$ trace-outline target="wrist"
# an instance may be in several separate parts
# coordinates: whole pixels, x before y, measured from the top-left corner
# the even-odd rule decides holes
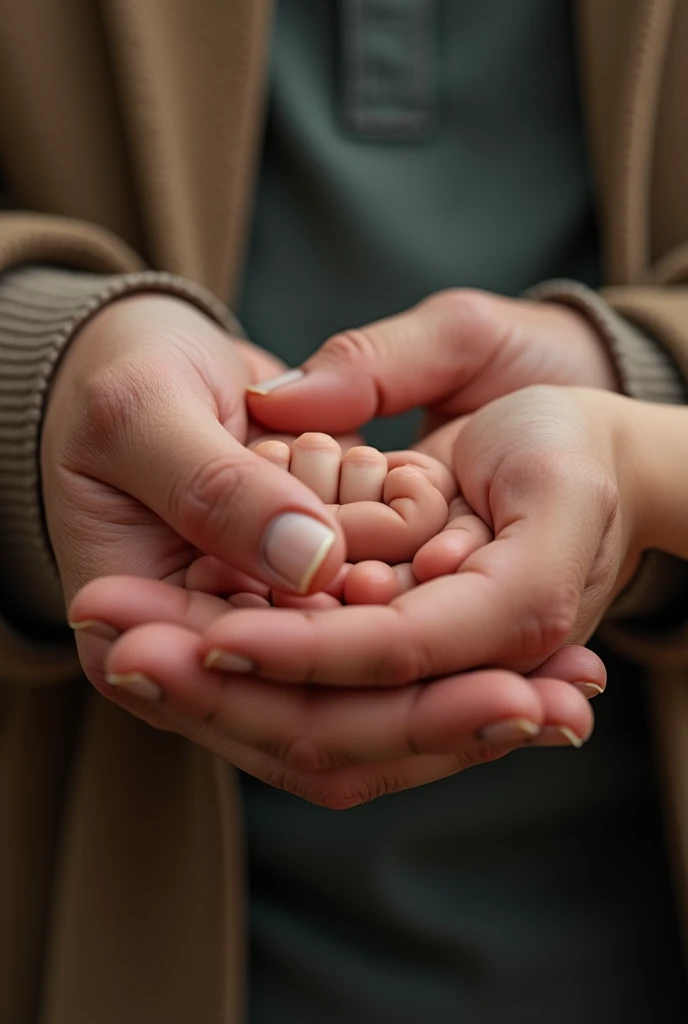
[[[640,550],[659,550],[683,558],[688,557],[688,531],[686,527],[686,510],[688,506],[688,483],[685,472],[686,456],[688,452],[688,411],[685,407],[673,406],[629,400],[630,412],[628,431],[635,458],[637,519]]]
[[[595,389],[619,394],[623,391],[621,379],[604,335],[597,320],[591,316],[586,308],[566,302],[550,301],[538,304],[541,315],[546,314],[551,323],[550,331],[553,337],[565,339],[567,347],[576,354],[577,379],[575,386]]]

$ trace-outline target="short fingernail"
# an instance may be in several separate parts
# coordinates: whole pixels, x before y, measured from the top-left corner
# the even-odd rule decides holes
[[[496,744],[508,744],[521,742],[525,740],[531,740],[540,733],[540,727],[533,722],[524,718],[513,718],[494,723],[482,729],[479,738],[484,741]]]
[[[591,699],[599,695],[604,692],[604,688],[591,682],[579,682],[574,684],[586,698]]]
[[[533,743],[534,746],[552,747],[561,746],[572,746],[579,749],[585,741],[572,730],[565,726],[549,726],[543,727],[538,736]]]
[[[249,386],[246,390],[252,393],[260,395],[266,395],[271,393],[278,389],[297,382],[301,380],[305,375],[303,371],[299,369],[293,369],[278,376],[258,383],[258,384]]]
[[[335,541],[336,535],[328,526],[316,519],[299,513],[285,513],[272,520],[266,532],[263,543],[263,556],[268,566],[277,577],[299,593],[305,594]]]
[[[159,700],[163,694],[161,687],[146,676],[140,673],[133,672],[122,674],[110,674],[106,676],[106,682],[111,686],[119,688],[142,699],[150,702]]]
[[[121,634],[119,630],[105,622],[98,620],[88,619],[69,623],[70,628],[75,631],[91,635],[107,640],[112,641],[118,638]]]
[[[206,656],[203,663],[205,668],[220,671],[238,674],[242,674],[253,673],[257,667],[256,663],[244,656],[219,649],[211,649]]]

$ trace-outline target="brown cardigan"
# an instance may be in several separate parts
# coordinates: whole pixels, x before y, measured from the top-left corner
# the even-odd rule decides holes
[[[230,297],[240,267],[260,133],[270,6],[267,0],[0,0],[0,160],[6,193],[0,228],[0,406],[0,605],[41,626],[61,623],[64,609],[40,519],[37,451],[43,400],[58,355],[85,317],[118,294],[141,288],[172,290],[222,320],[219,302]],[[171,734],[153,731],[73,680],[77,669],[72,645],[33,643],[0,619],[0,1018],[3,1024],[238,1024],[243,1015],[243,883],[241,829],[232,777],[223,762]],[[606,303],[555,285],[549,295],[581,305],[604,331],[629,391],[641,397],[676,398],[676,385],[614,310],[651,332],[688,381],[688,4],[667,0],[579,0],[581,69],[605,255]],[[682,593],[684,567],[651,558],[607,627],[610,638],[654,670],[653,691],[684,919],[688,923],[688,624],[668,634],[631,618]]]

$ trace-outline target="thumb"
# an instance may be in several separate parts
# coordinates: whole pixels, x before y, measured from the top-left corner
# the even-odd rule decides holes
[[[228,433],[210,409],[186,409],[187,415],[165,415],[163,422],[147,422],[129,435],[125,447],[109,465],[103,481],[132,496],[153,511],[179,535],[205,554],[209,554],[268,585],[301,593],[322,589],[334,578],[346,555],[342,531],[318,497],[299,480],[250,451]],[[123,572],[122,565],[110,567],[110,572]]]
[[[333,336],[300,368],[249,388],[247,402],[251,414],[266,427],[297,433],[312,430],[334,433],[356,429],[376,416],[391,416],[415,407],[446,401],[471,380],[493,355],[501,340],[495,324],[492,298],[477,292],[458,290],[436,294],[405,313]]]

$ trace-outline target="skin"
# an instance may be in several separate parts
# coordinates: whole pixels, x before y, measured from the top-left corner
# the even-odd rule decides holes
[[[492,537],[488,528],[458,494],[454,477],[441,461],[416,451],[382,453],[369,446],[357,445],[344,450],[330,435],[307,433],[291,441],[270,439],[253,444],[253,451],[303,482],[326,503],[346,534],[348,560],[325,591],[304,597],[269,588],[209,556],[200,557],[186,572],[186,588],[225,596],[233,607],[287,607],[323,610],[345,604],[385,604],[418,583],[410,564],[421,547],[444,530],[452,531],[453,544],[433,545],[431,556],[435,576],[454,571],[459,561]]]
[[[439,681],[419,686],[425,646],[419,626],[449,609],[439,586],[455,586],[462,574],[422,584],[397,600],[415,599],[412,636],[420,639],[404,671],[415,680],[401,686],[400,658],[388,635],[384,652],[369,650],[365,625],[353,633],[361,670],[355,688],[326,689],[237,674],[231,678],[199,667],[226,603],[211,595],[181,589],[199,550],[270,586],[260,559],[260,528],[284,498],[334,526],[338,540],[309,591],[323,591],[337,578],[344,561],[343,535],[323,504],[298,481],[263,459],[261,471],[246,467],[249,422],[236,388],[257,379],[219,332],[182,303],[154,296],[114,303],[82,330],[58,373],[48,408],[43,453],[43,484],[48,521],[79,638],[80,653],[88,675],[103,694],[158,727],[176,730],[269,782],[328,806],[347,806],[386,792],[419,784],[505,753],[520,742],[486,742],[486,729],[522,720],[540,730],[535,742],[570,742],[563,730],[583,739],[593,726],[588,702],[570,683],[601,683],[600,665],[578,649],[567,648],[547,658],[552,639],[561,642],[561,624],[519,661],[542,662],[553,678],[529,680],[509,669],[474,669],[455,675],[466,663],[465,652]],[[272,432],[300,434],[304,429],[334,433],[352,430],[375,414],[426,403],[433,417],[445,420],[523,385],[541,382],[614,387],[613,373],[598,336],[582,317],[562,309],[460,292],[439,295],[399,318],[333,339],[309,365],[305,381],[267,395],[248,395],[248,412]],[[524,608],[530,624],[548,613],[553,573],[532,558],[533,538],[524,536],[514,546],[518,558],[501,570],[510,594],[524,587],[525,601],[477,602],[483,613],[462,621],[461,605],[454,607],[448,632],[459,634],[480,618],[478,635],[520,636]],[[105,672],[126,679],[134,672],[155,682],[160,700],[143,701],[129,684],[106,685]],[[188,527],[160,496],[192,494],[199,513]],[[566,508],[552,541],[562,551],[580,526],[577,509]],[[223,468],[210,501],[190,463]],[[370,615],[370,608],[339,607],[318,616]],[[304,615],[293,609],[259,610],[269,616]],[[500,444],[509,446],[513,434],[505,427]],[[544,581],[532,573],[532,565],[548,571]],[[396,683],[382,691],[377,684],[383,677]],[[304,676],[303,666],[293,665],[294,680]],[[250,607],[231,614],[256,615]],[[481,663],[494,664],[492,649]],[[347,650],[344,671],[355,651]]]
[[[638,464],[633,424],[634,402],[593,390],[565,390],[542,387],[525,390],[496,401],[466,421],[449,424],[424,441],[423,448],[444,456],[452,466],[462,493],[493,531],[495,537],[463,557],[452,576],[447,571],[394,599],[388,606],[371,609],[341,608],[311,618],[299,611],[270,611],[267,618],[245,610],[216,620],[203,637],[202,652],[229,651],[252,660],[261,676],[291,682],[313,679],[335,686],[353,686],[362,678],[377,686],[397,686],[488,663],[519,671],[530,671],[566,642],[583,642],[591,635],[606,607],[634,573],[648,530],[636,515],[648,470]],[[428,543],[435,558],[441,557],[443,544],[452,531],[447,529]],[[428,548],[419,550],[413,564],[424,559]],[[562,522],[569,528],[565,544],[562,537]]]

